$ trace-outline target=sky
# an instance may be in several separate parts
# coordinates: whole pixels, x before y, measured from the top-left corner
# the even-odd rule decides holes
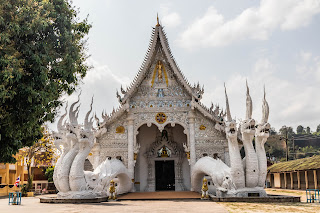
[[[70,103],[77,99],[77,94],[82,90],[79,123],[83,123],[84,116],[89,109],[91,97],[94,96],[93,110],[101,119],[101,113],[103,109],[109,113],[119,105],[116,95],[116,90],[129,85],[138,71],[142,63],[148,47],[152,29],[156,24],[156,17],[158,12],[161,25],[164,27],[173,54],[181,70],[192,85],[198,82],[205,87],[202,102],[210,108],[211,102],[225,108],[224,83],[226,84],[232,116],[238,121],[245,118],[246,79],[248,82],[253,103],[253,119],[261,121],[263,90],[264,84],[266,89],[266,97],[270,108],[269,123],[277,130],[284,125],[291,126],[295,129],[298,125],[309,126],[313,132],[320,122],[320,0],[240,0],[234,1],[228,0],[202,1],[164,0],[155,1],[145,0],[126,1],[122,0],[73,0],[73,5],[79,9],[80,20],[88,16],[89,23],[93,26],[89,33],[87,46],[90,57],[87,62],[93,67],[83,80],[77,92],[70,96],[64,96],[63,100]],[[56,129],[55,124],[49,124],[50,129]]]

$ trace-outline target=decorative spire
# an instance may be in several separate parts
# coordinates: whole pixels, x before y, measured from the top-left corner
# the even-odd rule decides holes
[[[262,108],[262,121],[260,122],[265,123],[269,122],[268,121],[269,113],[269,106],[267,100],[266,102],[266,98],[265,85],[264,87],[264,96]]]
[[[75,102],[70,106],[69,115],[69,119],[71,124],[75,126],[79,125],[78,124],[77,119],[79,111],[80,104],[74,111],[73,109],[75,105],[79,103],[80,100],[81,90],[78,96],[78,100]]]
[[[92,111],[93,100],[93,96],[91,101],[90,108],[90,109],[87,113],[85,117],[84,124],[85,131],[86,130],[90,130],[92,127],[93,122],[92,121],[93,118],[92,117],[89,121],[89,116]]]
[[[65,112],[66,113],[62,115],[59,120],[57,124],[57,128],[60,133],[63,129],[63,120],[66,116],[67,115],[67,111],[68,103],[66,103]]]
[[[231,121],[232,119],[230,110],[229,105],[227,93],[225,84],[224,83],[225,91],[226,103],[226,107],[227,121]]]
[[[249,89],[248,84],[246,79],[246,86],[247,90],[246,99],[246,119],[251,119],[252,115],[252,101],[251,97],[249,93]]]
[[[157,25],[155,26],[160,26],[159,22],[158,13],[157,14]]]
[[[99,128],[100,124],[99,118],[97,116],[95,112],[94,117],[95,118],[97,127]]]

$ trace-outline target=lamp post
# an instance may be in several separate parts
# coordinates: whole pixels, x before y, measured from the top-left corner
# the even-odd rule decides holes
[[[285,129],[285,136],[280,137],[280,140],[285,140],[286,148],[286,161],[288,161],[289,157],[288,142],[289,138],[288,140],[288,128],[285,126],[281,127]]]

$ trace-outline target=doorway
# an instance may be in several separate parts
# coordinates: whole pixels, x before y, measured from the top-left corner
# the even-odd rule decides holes
[[[174,164],[174,160],[166,160],[162,161],[155,161],[155,165],[156,185],[156,191],[174,191],[175,189],[175,179]]]

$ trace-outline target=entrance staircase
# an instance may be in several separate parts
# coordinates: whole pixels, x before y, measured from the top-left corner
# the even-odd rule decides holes
[[[137,192],[129,193],[122,195],[118,196],[118,200],[200,200],[201,196],[199,193],[190,191],[160,191],[156,192]]]

